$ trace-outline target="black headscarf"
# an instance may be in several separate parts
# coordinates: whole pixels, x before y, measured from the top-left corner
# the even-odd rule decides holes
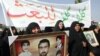
[[[28,34],[32,34],[32,29],[38,28],[39,30],[40,28],[40,27],[37,23],[33,22],[31,23],[30,23],[26,29],[26,33]]]
[[[89,28],[89,30],[93,30],[98,26],[94,25],[91,25]]]
[[[18,33],[16,27],[12,26],[11,27],[12,31],[15,30],[15,33],[13,32],[14,35],[18,35]]]
[[[61,30],[59,27],[59,23],[62,22],[63,23],[63,21],[62,20],[58,20],[56,24],[55,23],[54,31],[64,31],[65,29],[64,23],[63,25],[63,28]]]
[[[11,34],[9,28],[4,28],[3,33],[2,31],[1,38],[2,38],[6,36],[10,36]]]
[[[88,54],[87,53],[87,49],[84,49],[82,43],[82,41],[85,41],[84,35],[83,34],[81,28],[80,29],[78,32],[75,30],[75,27],[78,23],[80,27],[82,27],[80,23],[78,21],[74,21],[74,23],[73,21],[70,27],[69,36],[69,48],[68,49],[70,50],[68,50],[70,54],[69,56],[87,56]],[[76,51],[77,51],[77,52],[76,53]]]
[[[72,22],[72,23],[70,27],[70,31],[72,31],[76,32],[75,29],[76,24],[80,24],[79,25],[81,28],[81,24],[77,21],[76,21]],[[80,30],[81,30],[81,29],[80,28]]]
[[[80,26],[83,27],[85,25],[82,23],[80,23]]]

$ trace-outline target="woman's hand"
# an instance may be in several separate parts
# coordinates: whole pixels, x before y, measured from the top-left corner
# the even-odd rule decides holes
[[[95,56],[92,51],[91,53],[90,51],[89,56]]]
[[[83,47],[86,47],[86,42],[82,41]]]

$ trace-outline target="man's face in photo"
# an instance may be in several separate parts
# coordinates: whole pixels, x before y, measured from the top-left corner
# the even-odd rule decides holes
[[[42,43],[39,45],[39,52],[40,56],[47,56],[49,49],[48,43],[46,42]]]

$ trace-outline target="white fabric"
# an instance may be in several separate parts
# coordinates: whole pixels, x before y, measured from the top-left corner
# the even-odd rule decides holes
[[[43,3],[38,1],[38,2],[35,1],[31,2],[24,0],[2,0],[3,3],[1,4],[5,6],[3,6],[2,5],[3,11],[4,9],[7,14],[7,17],[5,17],[6,19],[4,20],[9,21],[9,25],[13,25],[17,27],[27,27],[28,24],[32,22],[36,22],[41,26],[45,26],[43,27],[48,26],[54,26],[57,21],[59,20],[63,20],[66,27],[69,27],[73,21],[77,21],[81,22],[85,24],[85,27],[89,27],[91,24],[91,14],[90,5],[90,1],[82,2],[84,3],[74,4],[55,4],[51,3],[53,4],[47,3]],[[11,20],[8,20],[9,19]],[[7,26],[7,23],[6,24]]]
[[[19,56],[32,56],[32,55],[28,50],[27,52],[23,52],[18,55]]]
[[[18,36],[8,36],[9,44],[9,46],[16,40]]]

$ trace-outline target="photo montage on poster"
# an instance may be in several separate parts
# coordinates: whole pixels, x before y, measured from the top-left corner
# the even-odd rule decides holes
[[[67,56],[68,54],[68,37],[66,33],[64,32],[51,32],[49,33],[44,33],[34,34],[30,35],[32,34],[28,35],[22,35],[18,36],[18,37],[13,43],[10,48],[10,50],[11,56],[60,56],[58,55],[63,56]]]

